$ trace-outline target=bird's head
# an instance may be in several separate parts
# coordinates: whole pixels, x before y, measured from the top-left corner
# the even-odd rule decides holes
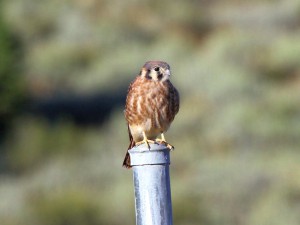
[[[169,80],[171,74],[170,70],[170,66],[165,62],[161,61],[149,61],[145,63],[142,69],[140,74],[141,76],[146,78],[147,79],[155,81],[159,81],[163,82],[164,81]]]

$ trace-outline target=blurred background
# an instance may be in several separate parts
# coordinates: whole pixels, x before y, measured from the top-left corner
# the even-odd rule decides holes
[[[300,66],[300,2],[296,0],[256,0],[252,1],[232,0],[182,0],[126,0],[63,0],[42,1],[34,0],[0,0],[0,211],[1,225],[96,225],[135,224],[132,172],[121,167],[123,158],[129,142],[123,111],[127,87],[137,74],[146,60],[163,60],[169,63],[172,69],[172,81],[181,94],[181,109],[165,138],[177,148],[171,154],[171,177],[174,224],[187,225],[245,225],[300,224]]]

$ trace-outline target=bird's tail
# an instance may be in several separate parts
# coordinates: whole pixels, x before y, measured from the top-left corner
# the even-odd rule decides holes
[[[128,152],[129,149],[133,148],[135,145],[135,143],[131,134],[129,127],[129,124],[128,126],[128,130],[130,143],[128,147],[128,150],[127,149],[126,153],[123,163],[123,167],[127,168],[127,169],[131,168],[130,161],[130,156]]]

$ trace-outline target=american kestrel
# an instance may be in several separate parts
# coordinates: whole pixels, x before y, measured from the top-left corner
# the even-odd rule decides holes
[[[168,129],[175,116],[179,110],[179,94],[175,87],[172,84],[170,80],[170,67],[166,62],[158,61],[149,61],[144,64],[140,73],[130,85],[128,91],[124,113],[128,126],[128,130],[130,142],[128,150],[137,145],[145,143],[149,146],[149,143],[156,143],[154,142],[162,143],[171,149],[174,147],[166,142],[164,134]],[[130,168],[130,157],[128,151],[127,152],[123,164],[124,167]],[[161,139],[155,139],[159,135],[161,135]]]

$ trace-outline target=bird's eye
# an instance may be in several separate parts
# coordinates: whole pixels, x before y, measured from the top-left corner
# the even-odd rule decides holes
[[[155,67],[154,69],[155,71],[159,71],[159,67]]]

